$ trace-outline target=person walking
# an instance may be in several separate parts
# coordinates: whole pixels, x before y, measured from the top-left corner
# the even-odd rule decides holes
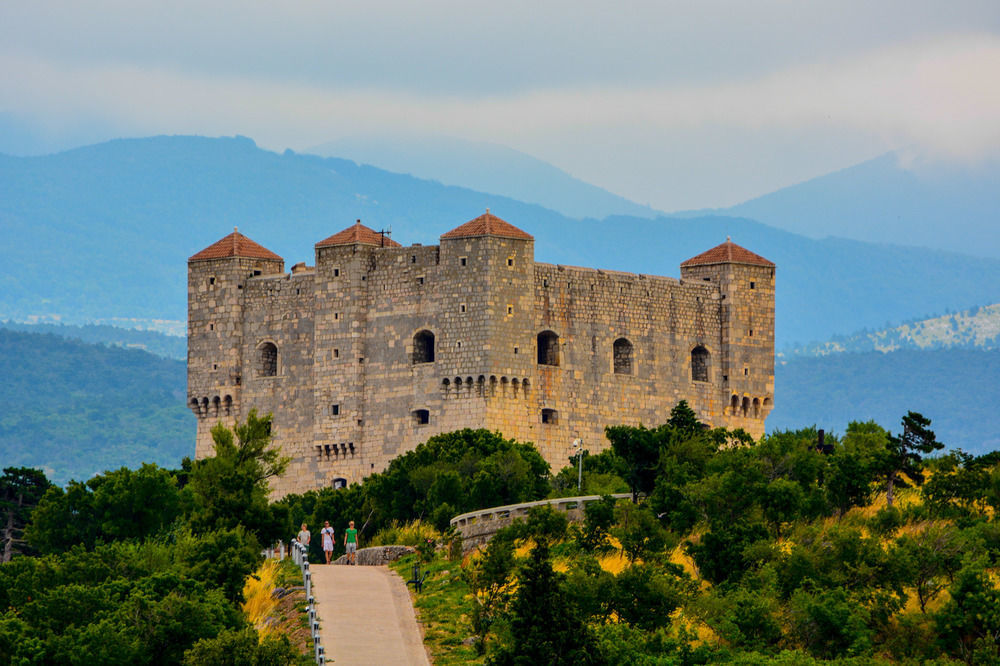
[[[297,536],[297,540],[303,545],[307,547],[310,546],[311,534],[307,527],[307,523],[302,523],[300,531]]]
[[[334,548],[334,530],[330,525],[329,521],[325,521],[323,529],[321,530],[322,546],[326,559],[326,563],[328,566],[331,562],[332,553]]]
[[[350,521],[349,526],[345,531],[345,548],[348,558],[349,565],[356,565],[357,537],[358,539],[357,531],[354,526],[355,525],[354,521]]]

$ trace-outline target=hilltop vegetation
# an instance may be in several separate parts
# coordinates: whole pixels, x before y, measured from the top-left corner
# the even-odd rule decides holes
[[[910,412],[895,435],[870,422],[852,422],[843,436],[829,435],[819,451],[815,428],[778,432],[754,443],[744,432],[703,428],[683,401],[659,428],[608,427],[612,449],[584,457],[583,492],[631,487],[641,502],[603,500],[587,505],[583,523],[568,525],[564,516],[543,508],[498,534],[484,551],[465,558],[447,533],[419,543],[418,556],[431,573],[418,602],[437,663],[665,664],[742,663],[993,663],[1000,658],[1000,590],[995,577],[1000,565],[1000,451],[977,457],[960,452],[930,461],[921,457],[940,448],[927,420]],[[10,511],[9,489],[24,486],[34,499],[17,557],[0,567],[0,659],[8,662],[203,663],[234,651],[249,663],[295,664],[302,659],[280,635],[261,640],[240,609],[245,579],[259,564],[260,545],[294,534],[299,523],[359,524],[362,545],[402,531],[395,525],[427,518],[443,528],[450,512],[575,493],[570,467],[553,476],[533,446],[483,431],[468,430],[436,436],[358,485],[266,501],[266,478],[282,472],[287,462],[270,445],[269,418],[251,414],[247,422],[213,431],[217,455],[169,471],[150,465],[112,471],[62,490],[10,468],[0,480],[0,510]],[[881,501],[888,490],[896,497],[892,506]]]
[[[484,551],[462,558],[453,550],[423,555],[429,575],[417,602],[437,663],[656,664],[748,664],[996,663],[1000,656],[1000,590],[996,577],[1000,563],[1000,452],[980,457],[958,454],[921,464],[919,449],[899,446],[907,437],[895,437],[873,423],[852,423],[843,437],[828,437],[828,453],[817,451],[815,429],[779,432],[749,446],[726,447],[738,433],[700,430],[678,409],[669,423],[654,429],[620,429],[611,434],[615,450],[585,459],[585,489],[592,475],[616,470],[623,481],[630,471],[647,498],[637,505],[607,499],[587,505],[583,523],[568,525],[564,516],[546,508],[531,511],[527,520],[501,531]],[[883,499],[889,477],[914,485],[887,507]],[[914,455],[907,473],[892,472],[904,448]],[[405,574],[417,556],[396,565]],[[909,414],[908,423],[920,425],[919,415]]]

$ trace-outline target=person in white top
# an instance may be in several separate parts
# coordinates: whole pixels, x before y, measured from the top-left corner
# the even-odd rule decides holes
[[[322,542],[322,546],[326,559],[326,564],[330,565],[333,550],[334,548],[334,530],[330,525],[329,521],[325,521],[323,529],[321,530]]]

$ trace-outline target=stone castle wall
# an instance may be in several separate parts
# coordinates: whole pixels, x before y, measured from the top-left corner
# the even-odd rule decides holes
[[[231,257],[189,262],[189,403],[199,416],[196,455],[211,454],[211,425],[243,419],[250,408],[273,413],[274,440],[292,460],[288,473],[271,485],[275,496],[328,486],[338,480],[357,481],[433,435],[458,429],[483,427],[535,445],[556,470],[567,464],[572,440],[580,438],[592,453],[607,447],[603,428],[614,423],[660,425],[677,402],[684,398],[707,424],[744,428],[759,437],[773,397],[774,268],[729,263],[687,267],[678,279],[534,263],[532,240],[491,236],[464,238],[443,238],[438,246],[378,247],[361,243],[317,248],[315,268],[297,268],[285,275],[282,262]],[[433,334],[433,361],[421,341]],[[706,355],[693,359],[696,347]]]

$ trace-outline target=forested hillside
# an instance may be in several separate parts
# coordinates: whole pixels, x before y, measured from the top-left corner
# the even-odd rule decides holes
[[[186,370],[184,362],[157,357],[144,351],[84,343],[50,334],[27,333],[0,328],[0,402],[7,406],[0,418],[0,466],[38,466],[55,482],[62,485],[72,478],[84,480],[104,470],[126,466],[135,468],[146,462],[176,468],[184,456],[193,454],[195,418],[185,405]]]

